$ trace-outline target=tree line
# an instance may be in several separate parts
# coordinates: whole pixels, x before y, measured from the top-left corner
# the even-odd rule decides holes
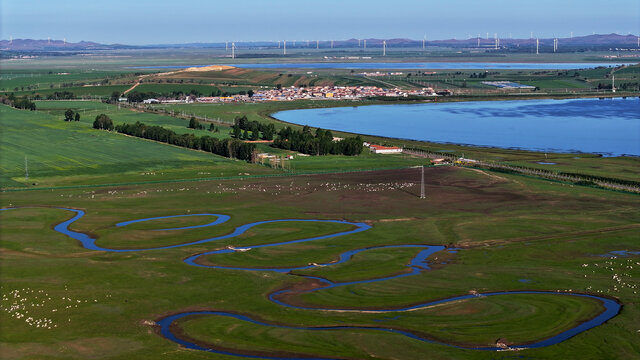
[[[243,116],[235,118],[231,133],[234,138],[246,140],[258,140],[261,138],[264,140],[273,140],[273,138],[276,133],[275,124],[264,124],[257,121],[249,121],[246,115]]]
[[[349,156],[358,155],[363,151],[363,141],[360,136],[344,138],[335,142],[331,131],[318,128],[313,135],[310,127],[304,126],[303,130],[294,130],[290,127],[282,128],[272,146],[283,149],[296,151],[307,154],[314,155],[340,154]]]
[[[7,96],[0,96],[0,103],[19,109],[24,109],[34,111],[36,110],[36,105],[25,96],[23,97],[17,97],[12,93]]]
[[[247,161],[251,161],[256,148],[255,144],[245,143],[241,141],[233,139],[227,139],[221,140],[208,136],[199,137],[192,134],[177,134],[173,131],[159,126],[149,126],[137,121],[135,124],[121,124],[114,127],[115,131],[124,134],[137,137],[161,142],[182,147],[210,152],[219,155],[231,158],[235,158]],[[97,117],[94,123],[94,128],[108,129],[108,127],[99,127],[100,123]],[[104,115],[105,121],[109,117],[101,113],[98,117]]]

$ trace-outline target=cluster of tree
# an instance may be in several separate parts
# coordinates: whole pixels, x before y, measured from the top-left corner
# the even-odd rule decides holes
[[[368,100],[381,101],[387,102],[400,101],[424,101],[426,97],[422,96],[414,95],[409,95],[407,96],[373,96],[367,97]]]
[[[34,111],[36,110],[36,105],[25,96],[23,97],[17,97],[12,93],[8,95],[0,97],[0,103],[8,105],[18,109],[24,109]]]
[[[302,130],[295,131],[290,127],[286,127],[279,132],[277,137],[272,146],[284,149],[296,151],[307,154],[314,155],[339,154],[354,156],[361,154],[363,147],[363,141],[360,136],[354,137],[349,137],[338,141],[334,141],[331,131],[317,128],[314,135],[308,126],[304,126]]]
[[[67,109],[64,114],[64,121],[80,121],[80,114],[77,112],[75,112],[71,109]]]
[[[625,90],[640,90],[640,83],[636,82],[625,82],[627,83],[622,83],[616,84],[616,86],[618,89]]]
[[[200,130],[204,130],[205,127],[194,117],[191,117],[190,121],[188,125],[188,128]]]
[[[236,94],[253,96],[253,90],[245,91],[241,91],[237,93],[222,91],[218,88],[214,88],[210,93],[204,93],[196,89],[192,89],[186,92],[180,90],[160,93],[151,91],[147,92],[143,92],[133,91],[127,94],[127,101],[135,103],[144,101],[144,100],[152,98],[179,98],[191,96],[198,97],[206,96],[217,97],[223,96],[223,97],[235,95]],[[112,101],[116,101],[112,93]]]
[[[485,72],[475,73],[475,72],[470,75],[470,78],[487,78],[487,77],[489,74],[489,72]]]
[[[154,92],[144,92],[132,91],[127,94],[127,101],[129,102],[138,103],[150,98],[154,98],[159,96],[160,95]]]
[[[75,96],[73,92],[67,91],[57,91],[47,96],[47,99],[52,100],[66,100],[75,98]]]
[[[110,131],[114,129],[114,126],[112,121],[108,116],[104,114],[101,114],[97,116],[96,117],[93,124],[93,128],[97,129],[108,130]]]
[[[621,90],[634,90],[638,89],[640,84],[637,82],[627,82],[625,83],[616,83],[615,85],[616,89]],[[600,90],[611,90],[612,88],[612,84],[610,83],[598,83],[597,89]]]
[[[207,151],[222,156],[244,160],[251,161],[256,148],[255,144],[246,143],[233,139],[227,139],[221,140],[208,136],[198,137],[192,134],[177,134],[173,131],[159,126],[148,126],[137,121],[135,124],[123,124],[115,126],[115,130],[120,133],[170,144],[193,149]]]
[[[249,121],[246,115],[241,117],[236,117],[234,121],[234,125],[232,128],[232,136],[237,139],[250,140],[258,140],[261,138],[264,140],[272,140],[276,133],[276,130],[274,124],[263,124],[257,121]],[[261,133],[263,137],[259,137]]]

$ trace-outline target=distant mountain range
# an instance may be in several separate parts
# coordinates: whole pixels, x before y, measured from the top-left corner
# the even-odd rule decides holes
[[[157,49],[196,48],[223,48],[232,46],[230,42],[206,43],[166,44],[142,45],[104,44],[87,41],[72,43],[61,40],[12,39],[14,40],[0,40],[0,50],[15,52],[47,52],[70,51],[112,50],[129,49]],[[558,51],[595,50],[601,50],[613,48],[638,48],[638,37],[634,35],[623,35],[613,34],[601,35],[592,35],[558,39]],[[426,46],[452,47],[459,48],[483,48],[487,49],[496,48],[496,38],[481,38],[437,40],[426,40]],[[366,47],[380,47],[385,40],[388,47],[422,47],[424,41],[403,38],[385,39],[368,38],[366,42]],[[537,39],[514,39],[506,38],[499,40],[497,47],[503,49],[531,48],[535,46]],[[259,41],[261,42],[236,42],[236,46],[243,49],[283,46],[277,42]],[[333,48],[364,47],[365,39],[333,40]],[[287,41],[287,48],[313,48],[317,47],[316,40],[310,41]],[[553,48],[554,38],[539,39],[540,48]],[[331,47],[331,41],[321,40],[319,46],[325,49]]]

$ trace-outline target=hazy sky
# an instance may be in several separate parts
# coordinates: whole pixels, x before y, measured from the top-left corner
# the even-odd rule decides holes
[[[0,38],[66,39],[72,42],[83,40],[105,43],[146,44],[200,42],[267,40],[285,39],[290,40],[363,38],[368,37],[385,38],[406,37],[420,40],[426,33],[429,39],[462,38],[497,33],[502,37],[529,37],[532,30],[539,37],[568,37],[571,31],[576,35],[599,33],[639,34],[640,28],[640,0],[634,0],[462,0],[435,1],[431,0],[390,1],[368,0],[267,0],[210,1],[194,0],[182,1],[144,0],[0,0]]]

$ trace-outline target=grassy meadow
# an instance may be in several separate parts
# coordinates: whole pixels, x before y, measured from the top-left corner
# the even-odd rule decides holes
[[[506,359],[516,355],[541,359],[579,356],[583,358],[637,358],[638,277],[637,257],[601,257],[613,250],[637,250],[638,196],[578,187],[532,179],[443,167],[427,169],[427,200],[419,200],[419,172],[414,169],[344,174],[119,186],[94,189],[71,189],[1,193],[2,207],[28,206],[0,212],[2,235],[2,311],[0,315],[0,350],[10,358],[122,359],[127,358],[228,359],[224,356],[185,350],[157,335],[151,323],[165,315],[188,310],[217,310],[245,314],[267,323],[306,327],[343,325],[382,326],[411,331],[433,340],[458,345],[492,345],[499,339],[515,344],[540,340],[569,328],[601,311],[598,301],[553,295],[520,295],[479,298],[416,311],[388,314],[346,313],[289,309],[266,300],[268,293],[309,280],[287,274],[194,268],[180,259],[209,250],[285,241],[349,230],[349,225],[287,222],[261,225],[236,238],[166,250],[124,253],[97,252],[84,249],[77,242],[51,230],[51,226],[70,217],[71,213],[50,207],[82,208],[88,213],[70,228],[93,235],[101,247],[137,248],[185,243],[228,233],[242,224],[269,219],[341,219],[372,224],[371,230],[342,237],[207,257],[207,263],[241,266],[284,266],[328,262],[347,250],[380,245],[409,244],[446,245],[462,248],[457,253],[439,252],[429,258],[432,269],[417,276],[290,295],[285,301],[306,306],[363,308],[400,306],[469,293],[524,289],[584,292],[616,298],[624,305],[622,312],[609,322],[554,346],[511,353],[464,350],[372,330],[288,330],[254,325],[228,318],[204,316],[185,318],[177,324],[181,336],[212,346],[247,354],[291,354],[366,359],[382,358],[413,359],[426,355],[438,359]],[[406,263],[418,252],[414,249],[366,250],[342,265],[295,272],[343,282],[389,276],[407,271]],[[198,217],[157,220],[117,229],[114,224],[128,220],[168,215],[216,213],[231,215],[231,220],[215,227],[172,231],[153,231],[162,228],[203,224],[211,219]],[[22,299],[29,316],[48,323],[47,328],[36,328],[5,308]],[[623,280],[611,279],[617,273]]]

